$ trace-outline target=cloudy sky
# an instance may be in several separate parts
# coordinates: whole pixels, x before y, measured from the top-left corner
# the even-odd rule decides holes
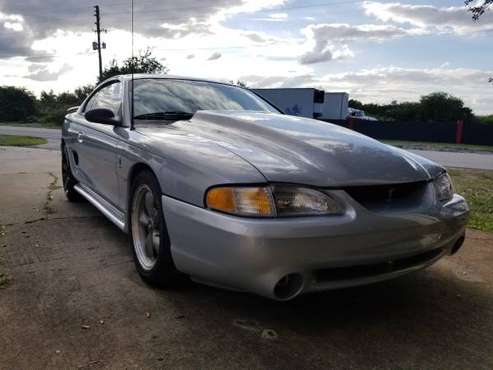
[[[227,80],[239,79],[254,87],[316,87],[331,91],[348,91],[352,97],[367,102],[382,102],[415,100],[421,95],[439,90],[459,96],[479,114],[493,113],[493,84],[488,84],[488,77],[493,76],[493,10],[487,13],[477,22],[473,22],[463,6],[463,1],[429,0],[399,2],[340,0],[135,0],[135,53],[150,47],[155,56],[169,68],[172,74]],[[91,49],[95,40],[93,6],[99,1],[103,27],[108,30],[102,37],[108,48],[103,51],[103,62],[108,63],[112,59],[121,60],[131,55],[129,0],[4,0],[0,0],[0,85],[25,86],[38,94],[42,90],[65,91],[95,81],[98,69],[96,52]]]

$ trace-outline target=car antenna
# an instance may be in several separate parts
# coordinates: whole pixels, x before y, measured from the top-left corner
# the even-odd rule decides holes
[[[134,125],[134,62],[135,64],[134,55],[134,0],[131,0],[131,62],[131,88],[130,92],[131,96],[130,109],[130,130],[134,130],[135,126]]]

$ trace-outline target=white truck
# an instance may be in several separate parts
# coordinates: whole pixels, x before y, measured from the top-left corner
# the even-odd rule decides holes
[[[263,88],[261,89],[253,89],[253,91],[272,103],[286,114],[326,120],[344,120],[349,116],[348,106],[349,94],[342,92],[327,92],[312,88]]]
[[[325,95],[324,91],[312,88],[263,88],[261,89],[253,89],[253,91],[276,106],[286,114],[311,118],[318,118],[322,117],[322,112],[324,103]]]
[[[370,116],[367,116],[365,112],[362,110],[353,108],[349,108],[349,116],[354,118],[357,119],[369,121],[379,121],[375,118]]]
[[[323,102],[322,114],[320,118],[324,120],[344,120],[348,117],[349,113],[348,103],[349,99],[349,94],[344,92],[325,92],[324,103]]]

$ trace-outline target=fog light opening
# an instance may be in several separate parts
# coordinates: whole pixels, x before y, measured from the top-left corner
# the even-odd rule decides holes
[[[458,251],[462,246],[465,240],[465,235],[462,235],[456,242],[452,248],[450,254],[453,255],[457,253]]]
[[[303,288],[304,282],[302,275],[298,273],[292,273],[286,275],[280,279],[277,283],[274,288],[274,293],[275,297],[281,300],[288,300],[293,298],[297,296],[301,292]]]

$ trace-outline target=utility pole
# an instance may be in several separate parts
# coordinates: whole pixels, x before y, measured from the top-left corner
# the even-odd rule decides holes
[[[99,79],[101,82],[103,73],[102,66],[102,58],[101,49],[105,49],[106,48],[106,44],[105,43],[101,43],[101,32],[106,32],[106,30],[105,29],[101,29],[100,22],[100,10],[98,5],[96,5],[95,7],[94,5],[95,11],[94,15],[96,18],[96,23],[95,21],[96,29],[95,31],[97,35],[97,42],[93,42],[93,50],[97,50],[98,52],[99,66]]]

